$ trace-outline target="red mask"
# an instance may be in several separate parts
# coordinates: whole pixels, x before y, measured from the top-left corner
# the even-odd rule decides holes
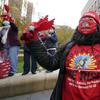
[[[78,31],[83,34],[91,34],[97,31],[97,26],[96,22],[93,18],[85,17],[86,18],[82,18],[79,23],[78,27]]]

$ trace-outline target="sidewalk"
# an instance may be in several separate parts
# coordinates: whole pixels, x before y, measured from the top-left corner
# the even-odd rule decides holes
[[[4,99],[0,99],[1,100],[50,100],[50,95],[51,97],[52,90],[47,90],[39,92],[38,92],[24,95],[12,97],[9,97]]]

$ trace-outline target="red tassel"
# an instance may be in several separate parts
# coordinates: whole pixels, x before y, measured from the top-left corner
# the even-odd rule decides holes
[[[5,4],[4,3],[4,7],[7,12],[8,14],[9,12],[9,6]]]
[[[79,81],[80,79],[80,70],[78,70],[78,72],[76,74],[76,81]]]

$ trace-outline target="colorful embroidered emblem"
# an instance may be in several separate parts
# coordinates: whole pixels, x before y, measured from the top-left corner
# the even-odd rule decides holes
[[[70,65],[71,68],[82,69],[93,69],[97,68],[96,63],[95,65],[96,61],[92,55],[88,54],[79,54],[77,55],[73,57],[72,57]]]

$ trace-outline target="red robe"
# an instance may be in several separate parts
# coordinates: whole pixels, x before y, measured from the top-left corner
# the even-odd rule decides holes
[[[100,100],[100,44],[97,44],[93,46],[83,46],[75,45],[70,51],[67,57],[66,58],[65,66],[66,68],[66,72],[64,76],[62,92],[62,100]]]

